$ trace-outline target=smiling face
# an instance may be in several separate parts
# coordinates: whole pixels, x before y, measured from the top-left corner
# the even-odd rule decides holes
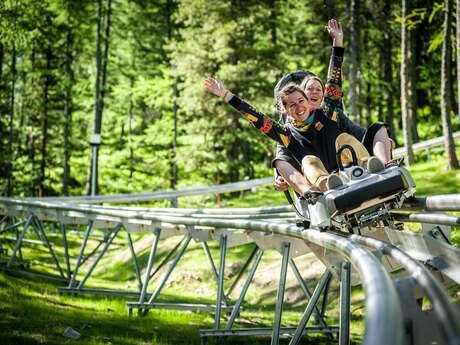
[[[323,94],[324,94],[322,85],[318,80],[314,79],[310,79],[306,84],[304,90],[307,97],[308,102],[309,106],[315,109],[319,108],[322,102],[323,98]]]
[[[305,96],[300,92],[296,91],[287,95],[284,100],[284,105],[288,115],[292,117],[297,121],[304,122],[308,118],[310,111],[310,107],[307,103]]]

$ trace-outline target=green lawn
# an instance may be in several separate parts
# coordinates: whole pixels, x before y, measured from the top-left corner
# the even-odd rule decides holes
[[[90,295],[80,295],[58,294],[58,287],[65,283],[9,273],[0,271],[0,344],[200,344],[199,329],[213,328],[214,320],[213,313],[207,313],[154,310],[142,317],[136,313],[131,317],[127,316],[126,297],[105,297]],[[216,303],[216,286],[201,245],[192,243],[160,296],[159,302]],[[281,256],[275,251],[266,251],[248,294],[241,313],[234,327],[270,327],[273,319]],[[137,285],[125,233],[120,232],[107,254],[100,262],[86,286],[135,290]],[[460,171],[447,172],[443,170],[445,163],[440,155],[433,154],[431,162],[420,163],[409,168],[417,185],[417,196],[447,193],[458,193],[460,185],[458,175]],[[243,193],[237,198],[224,197],[220,207],[252,207],[286,204],[283,194],[267,187],[251,193]],[[295,326],[305,307],[305,299],[292,273],[289,270],[282,325]],[[354,287],[352,293],[351,332],[353,343],[359,343],[363,334],[364,298],[361,287]],[[26,244],[23,251],[24,259],[29,261],[32,268],[48,273],[55,272],[52,259],[42,245]],[[254,244],[248,244],[230,249],[226,261],[226,289],[230,286],[242,264],[253,249]],[[310,253],[295,260],[312,290],[323,267]],[[140,265],[145,269],[153,236],[149,234],[135,234],[133,239],[136,245]],[[338,324],[338,282],[333,280],[327,312],[329,324]],[[61,235],[51,224],[47,224],[47,232],[62,265],[64,265]],[[216,207],[214,198],[202,199],[195,197],[179,201],[181,207]],[[228,343],[236,344],[266,344],[270,342],[269,337],[230,337]],[[160,241],[157,264],[175,246],[180,238],[168,238]],[[69,235],[72,268],[76,260],[82,236],[74,233]],[[311,335],[301,341],[305,344],[328,344],[327,336]],[[80,339],[73,340],[63,337],[63,333],[68,326],[81,333]],[[218,247],[216,242],[210,242],[210,250],[218,266]],[[235,302],[243,281],[231,297]],[[458,296],[458,285],[450,290],[452,296]],[[155,278],[150,285],[150,293],[159,282]],[[460,240],[458,228],[453,235],[454,242]],[[92,238],[88,245],[93,249],[98,242]],[[88,268],[87,263],[80,272],[79,280]],[[224,312],[222,324],[224,326],[228,317]]]

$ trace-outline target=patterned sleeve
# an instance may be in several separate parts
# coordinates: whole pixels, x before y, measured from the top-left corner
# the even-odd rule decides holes
[[[228,103],[232,106],[246,117],[253,125],[263,133],[272,139],[283,145],[284,147],[288,147],[291,139],[291,133],[287,127],[271,119],[271,118],[260,112],[244,101],[234,95]]]
[[[322,106],[328,116],[335,121],[338,115],[338,109],[343,109],[342,99],[343,95],[342,88],[342,64],[343,60],[344,48],[342,47],[332,47],[330,61],[328,70],[328,74],[325,87],[325,92]]]

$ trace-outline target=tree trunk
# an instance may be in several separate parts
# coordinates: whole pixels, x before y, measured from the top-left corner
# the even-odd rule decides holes
[[[352,0],[351,3],[350,38],[349,69],[349,80],[348,103],[349,114],[356,119],[361,119],[360,112],[358,105],[360,92],[360,42],[360,22],[359,18],[360,10],[360,0]]]
[[[371,84],[369,81],[367,84],[366,107],[366,110],[365,127],[366,128],[370,126],[372,122],[372,102],[371,93],[372,91]]]
[[[403,128],[404,141],[407,163],[410,167],[414,162],[414,155],[412,147],[413,140],[412,139],[411,122],[409,104],[409,91],[407,86],[409,82],[408,61],[408,38],[406,25],[406,21],[408,0],[402,0],[402,11],[401,34],[401,69],[400,73],[401,77],[401,104]]]
[[[45,176],[46,163],[47,151],[47,141],[48,119],[48,109],[49,93],[50,79],[48,74],[50,69],[51,63],[51,48],[52,47],[48,46],[46,56],[47,61],[46,66],[46,70],[45,83],[43,91],[43,108],[42,131],[41,159],[40,171],[39,192],[40,197],[44,196],[45,192],[44,190]]]
[[[417,29],[407,30],[407,55],[408,77],[408,85],[407,83],[408,94],[409,116],[411,124],[412,138],[412,142],[414,143],[418,142],[417,119],[417,103],[416,84],[417,80],[416,75],[416,59],[415,44],[415,40],[417,36],[415,30]]]
[[[101,95],[100,89],[101,85],[101,43],[101,32],[102,10],[102,0],[98,0],[98,9],[97,28],[96,51],[96,64],[95,87],[95,103],[94,108],[95,112],[94,133],[100,135],[100,131],[101,121],[99,117],[99,106],[100,104],[99,99]],[[90,163],[86,185],[86,195],[95,195],[97,190],[97,172],[94,180],[96,181],[95,186],[92,186],[93,176],[93,171],[97,171],[98,155],[98,144],[93,144],[97,147],[94,149],[92,148],[90,156]],[[97,165],[94,168],[93,165]]]
[[[173,113],[173,133],[171,145],[171,160],[170,164],[171,174],[171,189],[176,189],[177,181],[178,178],[177,173],[178,169],[176,159],[177,161],[177,118],[178,106],[177,102],[178,96],[177,79],[175,70],[175,66],[170,62],[170,68],[172,79],[172,91]],[[168,39],[171,43],[172,37],[172,20],[173,12],[172,5],[171,1],[168,1],[168,10],[167,14],[168,30]],[[172,207],[177,207],[177,198],[173,203]]]
[[[70,150],[69,144],[70,140],[70,131],[72,111],[72,89],[73,79],[72,60],[71,47],[73,39],[70,26],[67,33],[66,42],[66,76],[67,82],[65,92],[65,97],[64,116],[65,120],[64,137],[64,162],[63,185],[63,195],[68,196],[68,184],[70,173],[70,167],[69,163],[70,155]],[[67,19],[70,21],[70,18]]]
[[[174,66],[172,66],[173,78],[172,93],[173,91],[173,135],[171,149],[172,154],[171,171],[171,188],[174,189],[176,188],[178,176],[177,175],[177,161],[176,163],[177,157],[177,117],[178,107],[177,100],[178,98],[177,79],[174,73]]]
[[[111,5],[111,0],[108,0],[108,6],[106,18],[105,37],[104,53],[101,57],[101,40],[102,4],[102,0],[98,0],[98,7],[97,37],[96,58],[96,81],[95,92],[96,96],[95,107],[95,117],[94,134],[101,136],[102,117],[104,102],[104,98],[106,79],[106,75],[108,55],[109,44]],[[100,144],[96,142],[95,149],[91,152],[96,156],[91,158],[90,182],[93,178],[93,172],[95,175],[94,177],[95,183],[93,187],[89,182],[89,189],[87,180],[87,186],[88,194],[94,195],[98,193],[98,162],[99,148]]]
[[[2,77],[3,75],[3,67],[4,51],[4,47],[2,43],[0,41],[0,86],[3,79]]]
[[[128,144],[130,159],[130,179],[132,178],[134,170],[134,157],[132,137],[132,132],[133,110],[134,108],[132,91],[130,93],[130,101],[128,115]],[[135,48],[133,43],[132,56],[132,62],[131,64],[133,72],[135,69],[135,54],[134,56]],[[134,77],[131,73],[130,78],[130,89],[133,90],[132,89],[134,85]]]
[[[106,89],[106,84],[107,68],[108,58],[109,42],[111,22],[111,1],[113,0],[108,0],[108,7],[106,19],[105,36],[104,54],[102,62],[103,63],[102,68],[102,78],[100,92],[99,103],[98,129],[97,133],[101,133],[102,116],[104,104],[104,97]]]
[[[369,76],[367,81],[366,84],[366,97],[365,101],[366,107],[366,114],[364,124],[365,124],[365,128],[369,127],[372,122],[372,88],[371,77]],[[367,52],[368,50],[368,46],[369,38],[368,36],[369,30],[365,30],[364,35],[364,48]],[[367,66],[368,72],[370,72],[372,67],[371,68],[371,63],[369,58],[367,61]]]
[[[275,0],[269,0],[268,3],[269,10],[268,15],[270,26],[270,41],[272,44],[276,44],[277,40],[277,32],[276,28],[277,21],[276,23],[277,17]]]
[[[457,67],[457,97],[458,101],[457,103],[458,109],[457,113],[459,117],[460,115],[460,0],[456,0],[456,24],[457,22],[456,29],[456,45]]]
[[[334,0],[324,0],[324,5],[326,8],[327,18],[337,18],[336,8],[336,4]]]
[[[385,78],[384,97],[386,105],[386,112],[385,121],[390,127],[391,134],[393,139],[394,139],[396,135],[393,120],[394,116],[393,99],[393,92],[392,57],[392,34],[391,30],[390,21],[386,20],[385,19],[384,41],[384,70]],[[383,11],[385,18],[390,18],[391,12],[391,0],[385,0]]]
[[[450,37],[451,29],[451,22],[452,0],[446,0],[445,14],[444,33],[442,48],[441,77],[441,111],[443,131],[447,164],[447,170],[459,169],[459,165],[455,150],[455,144],[453,139],[450,112],[451,101],[450,98],[450,86],[451,78],[449,78],[449,74],[451,74],[451,35]]]
[[[7,197],[10,197],[12,192],[12,179],[13,157],[13,128],[14,112],[15,92],[16,70],[16,49],[15,44],[13,41],[12,54],[11,73],[12,77],[11,84],[10,111],[9,133],[8,146],[8,150],[9,160],[7,166],[7,189],[6,193]]]

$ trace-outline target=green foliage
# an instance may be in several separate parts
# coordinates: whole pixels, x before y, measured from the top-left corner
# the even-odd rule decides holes
[[[137,192],[172,188],[173,172],[177,166],[178,179],[175,188],[222,183],[272,175],[270,164],[275,144],[256,130],[232,108],[203,91],[203,79],[210,74],[220,77],[231,90],[277,120],[273,97],[273,87],[282,75],[300,69],[308,69],[325,79],[330,47],[330,38],[324,28],[329,18],[334,17],[342,21],[345,29],[345,47],[349,46],[348,9],[343,3],[287,1],[124,0],[112,2],[112,8],[106,88],[104,94],[99,180],[101,193]],[[70,175],[68,181],[69,194],[85,194],[89,178],[90,153],[89,138],[94,131],[95,99],[97,1],[8,0],[0,3],[0,145],[0,194],[6,195],[8,167],[12,163],[12,191],[15,196],[62,195],[65,154],[69,155]],[[364,124],[364,110],[369,109],[372,121],[386,119],[385,89],[389,88],[393,93],[395,125],[398,144],[402,145],[401,120],[399,101],[400,26],[401,4],[391,3],[390,16],[382,16],[384,0],[361,2],[361,98],[358,103],[362,113],[360,121]],[[442,135],[440,115],[440,40],[442,36],[444,5],[438,1],[413,1],[407,27],[416,35],[417,115],[420,140]],[[384,81],[383,55],[385,24],[390,22],[393,82],[388,86]],[[69,148],[64,147],[66,120],[64,116],[65,94],[71,90]],[[71,76],[66,71],[68,36],[69,40]],[[12,150],[9,149],[9,119],[13,124]],[[102,0],[103,14],[107,11],[108,1]],[[346,49],[344,64],[345,76],[348,67]],[[457,117],[453,117],[454,129],[459,127]],[[173,149],[175,127],[177,146]],[[344,90],[346,95],[348,84],[345,77]],[[13,54],[17,63],[13,71]]]

